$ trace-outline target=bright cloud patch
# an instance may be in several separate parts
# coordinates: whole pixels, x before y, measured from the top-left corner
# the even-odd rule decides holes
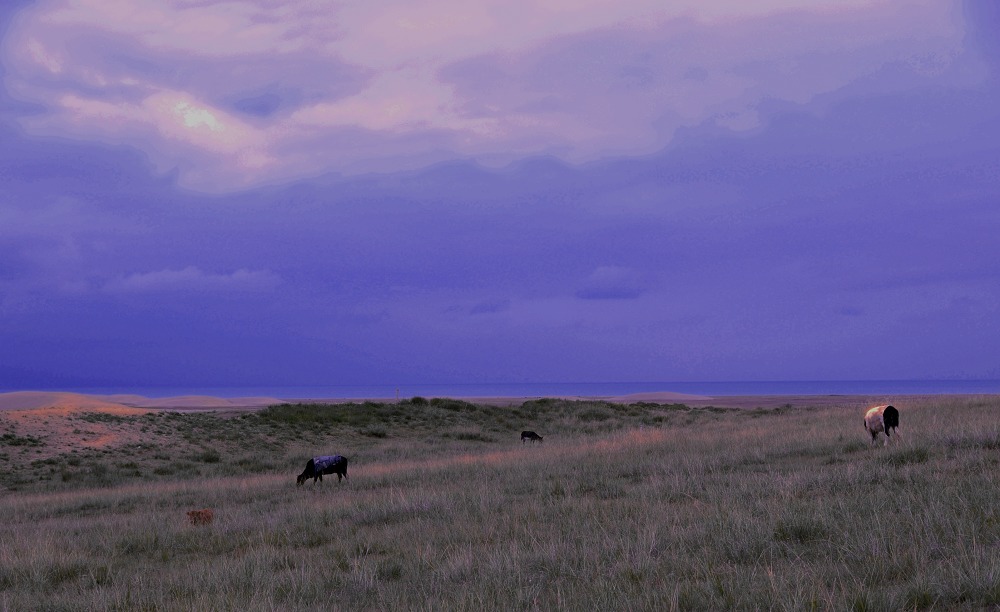
[[[161,170],[177,169],[184,186],[207,191],[225,191],[326,172],[351,173],[408,169],[447,159],[469,158],[500,165],[526,156],[545,154],[576,162],[653,152],[669,144],[677,129],[707,123],[737,132],[757,128],[762,120],[756,109],[766,99],[800,104],[870,77],[887,66],[908,67],[894,87],[941,77],[962,51],[963,29],[958,3],[935,0],[772,0],[761,2],[724,2],[636,0],[532,3],[510,11],[509,3],[426,0],[341,4],[232,0],[207,1],[165,0],[135,11],[131,3],[102,0],[40,0],[19,14],[1,47],[9,91],[46,109],[22,118],[28,131],[132,145],[146,151]]]
[[[271,290],[280,283],[279,277],[269,271],[264,270],[254,271],[241,269],[229,274],[222,274],[205,272],[193,266],[177,270],[171,269],[128,275],[109,282],[104,286],[105,291],[112,293],[137,293],[189,291],[208,292],[220,291],[225,292],[254,292]]]
[[[203,125],[212,131],[217,132],[222,131],[223,127],[213,114],[206,109],[192,107],[188,102],[179,102],[174,107],[174,112],[180,116],[187,127],[195,128]]]

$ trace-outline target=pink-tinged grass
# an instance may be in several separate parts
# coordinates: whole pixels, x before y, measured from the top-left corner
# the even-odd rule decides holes
[[[633,609],[853,609],[988,608],[1000,605],[1000,430],[996,397],[901,403],[901,439],[886,447],[870,445],[861,421],[864,406],[746,411],[716,411],[562,403],[484,410],[422,407],[369,422],[370,414],[335,417],[320,434],[270,427],[267,421],[245,420],[244,440],[278,438],[259,473],[237,473],[224,443],[218,461],[199,464],[206,473],[88,486],[54,480],[0,497],[0,608],[7,609]],[[294,477],[310,453],[333,448],[353,457],[349,482],[295,487]],[[225,432],[224,427],[192,415],[195,421],[175,420],[179,449],[191,430]],[[212,525],[188,525],[186,511],[208,507],[215,511]],[[521,445],[516,434],[529,425],[547,437],[544,444]],[[382,427],[385,437],[359,435],[358,427]]]

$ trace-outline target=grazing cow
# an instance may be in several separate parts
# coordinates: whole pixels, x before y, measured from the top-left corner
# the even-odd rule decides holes
[[[198,510],[192,510],[187,512],[190,524],[195,525],[207,525],[212,523],[214,518],[213,510],[209,508]]]
[[[313,478],[314,485],[318,479],[321,483],[325,474],[338,474],[338,482],[343,478],[348,478],[347,470],[348,464],[348,458],[338,455],[333,456],[321,456],[315,457],[309,460],[304,470],[297,478],[297,485],[302,485],[309,477]]]
[[[890,405],[883,405],[873,407],[866,412],[864,419],[864,424],[866,429],[872,437],[871,443],[874,445],[877,437],[880,432],[884,432],[886,437],[885,444],[888,444],[891,430],[896,429],[899,424],[899,413],[897,409]]]
[[[543,437],[539,435],[532,431],[522,431],[521,436],[522,445],[526,440],[534,441],[543,442]]]

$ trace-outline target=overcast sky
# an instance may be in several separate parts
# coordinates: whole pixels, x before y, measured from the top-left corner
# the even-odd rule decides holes
[[[1000,5],[989,0],[673,0],[478,0],[386,0],[350,3],[279,0],[7,0],[0,9],[0,388],[532,382],[1000,378]]]

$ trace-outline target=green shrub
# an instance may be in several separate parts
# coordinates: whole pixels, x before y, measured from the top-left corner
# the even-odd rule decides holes
[[[35,447],[42,446],[44,443],[38,438],[30,435],[26,436],[21,436],[11,433],[5,433],[0,438],[0,443],[11,446],[18,446]]]
[[[221,456],[217,450],[213,449],[204,449],[203,451],[195,455],[195,460],[205,463],[219,463],[221,460]]]
[[[604,410],[597,408],[590,408],[579,412],[577,416],[582,421],[586,422],[601,421],[606,421],[614,416],[606,410]]]
[[[96,423],[100,423],[121,424],[133,418],[114,414],[98,412],[84,412],[77,417],[85,422]]]
[[[434,398],[430,401],[430,405],[452,411],[476,411],[476,406],[468,402],[449,398]]]

